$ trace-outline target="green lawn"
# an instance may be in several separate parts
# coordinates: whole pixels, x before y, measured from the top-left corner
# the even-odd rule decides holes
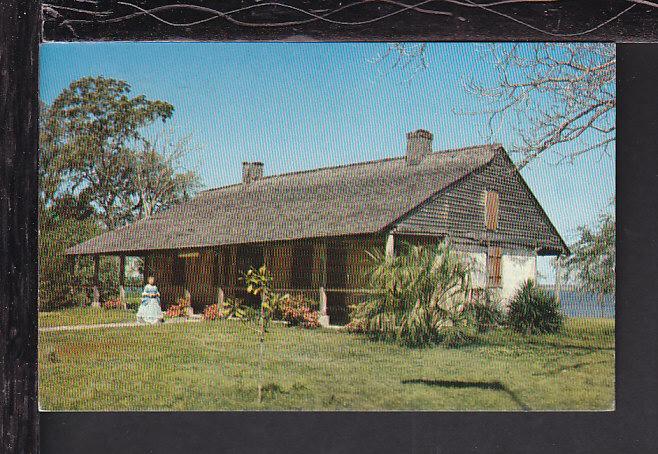
[[[103,324],[108,323],[131,322],[135,322],[135,312],[131,310],[110,309],[83,307],[77,307],[66,309],[39,313],[38,323],[40,328],[47,327],[71,325]]]
[[[516,410],[612,409],[614,404],[614,320],[573,319],[568,320],[561,335],[525,337],[502,330],[484,336],[479,345],[458,349],[434,348],[418,350],[368,341],[358,336],[331,330],[305,330],[277,325],[272,326],[266,343],[264,381],[266,385],[265,402],[257,403],[257,337],[254,325],[235,321],[207,322],[156,326],[41,333],[39,343],[40,403],[43,410],[234,410],[250,409],[363,410]]]

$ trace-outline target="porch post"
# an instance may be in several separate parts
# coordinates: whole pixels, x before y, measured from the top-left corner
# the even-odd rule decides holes
[[[558,255],[556,258],[555,273],[555,281],[554,292],[556,303],[561,307],[561,298],[562,278],[561,273],[562,275],[562,255]]]
[[[99,255],[97,254],[93,256],[94,269],[93,273],[93,294],[92,307],[100,307],[100,303],[99,280]]]
[[[324,287],[320,287],[319,292],[319,319],[318,319],[320,326],[324,327],[328,327],[330,324],[329,316],[327,314],[327,297],[326,292]]]
[[[75,281],[76,255],[70,255],[72,256],[68,256],[69,276],[69,291],[72,299],[75,291],[74,285]]]
[[[119,273],[119,298],[121,303],[124,310],[127,309],[125,289],[124,284],[125,286],[125,272],[126,258],[124,254],[120,254]]]
[[[395,241],[394,234],[391,232],[387,235],[385,249],[385,253],[386,257],[394,257],[395,253]]]
[[[225,271],[223,268],[224,260],[225,248],[217,248],[216,250],[214,267],[214,284],[217,289],[216,302],[219,308],[221,308],[224,302],[224,292],[223,287],[226,286],[226,282],[224,282]]]
[[[229,278],[230,282],[228,283],[230,290],[231,295],[234,299],[236,295],[237,279],[237,245],[230,245],[230,263]]]
[[[327,297],[325,289],[327,282],[327,244],[326,240],[321,240],[318,244],[319,274],[320,287],[319,288],[319,322],[322,327],[328,327],[330,324],[330,320],[327,311]]]

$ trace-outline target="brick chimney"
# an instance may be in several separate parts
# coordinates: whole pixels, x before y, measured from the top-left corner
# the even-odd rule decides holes
[[[422,161],[424,156],[432,152],[432,144],[433,136],[431,132],[423,129],[419,129],[414,131],[407,133],[407,139],[406,160],[408,165],[415,165]]]
[[[242,182],[247,184],[259,179],[263,177],[263,170],[264,164],[261,162],[242,162]]]

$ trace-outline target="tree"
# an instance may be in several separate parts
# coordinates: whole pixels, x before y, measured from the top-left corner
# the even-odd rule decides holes
[[[562,43],[506,44],[497,43],[484,46],[478,56],[480,62],[479,67],[492,67],[492,71],[479,71],[478,75],[465,78],[464,87],[483,107],[468,111],[458,111],[465,115],[485,115],[491,136],[502,126],[512,127],[520,139],[509,150],[520,153],[523,157],[518,164],[520,168],[549,151],[559,156],[559,162],[572,161],[585,153],[596,152],[607,154],[614,150],[616,93],[615,89],[616,69],[615,45],[600,43]],[[427,47],[416,44],[395,44],[377,60],[393,60],[392,68],[411,68],[412,73],[429,67],[426,53]]]
[[[580,226],[579,231],[579,240],[571,246],[572,254],[565,262],[565,267],[568,276],[573,274],[583,290],[598,294],[601,302],[603,294],[615,293],[616,235],[616,224],[613,201],[611,205],[612,209],[602,212],[599,216],[598,225],[593,229],[587,226]]]
[[[54,171],[60,172],[62,180],[58,189],[76,195],[86,190],[99,218],[107,228],[112,229],[130,220],[133,215],[132,188],[130,184],[135,166],[135,148],[144,142],[143,129],[160,119],[164,122],[172,116],[174,107],[165,101],[149,100],[143,95],[129,97],[131,89],[127,82],[103,77],[85,77],[74,82],[58,96],[50,107],[45,123],[48,150],[58,157],[52,161]]]
[[[165,121],[173,114],[173,106],[162,101],[151,101],[142,96],[129,97],[130,86],[125,82],[112,79],[87,77],[74,82],[57,97],[51,106],[41,103],[41,118],[39,166],[40,178],[39,215],[40,308],[54,308],[79,302],[85,297],[76,291],[82,275],[90,278],[92,271],[90,264],[80,261],[76,278],[67,274],[68,266],[64,252],[66,248],[135,219],[147,216],[190,197],[199,185],[195,172],[181,172],[180,163],[190,148],[188,139],[177,140],[156,131],[148,135],[144,131],[158,119]],[[107,284],[118,282],[117,267],[110,257],[100,260],[101,281]],[[112,287],[104,286],[102,292]]]
[[[147,140],[142,143],[141,149],[136,152],[134,175],[130,182],[134,192],[134,216],[141,219],[188,199],[200,186],[199,178],[194,171],[183,172],[179,170],[180,162],[188,153],[190,149],[189,136],[179,140],[175,140],[172,133],[164,134],[156,134],[153,140]]]

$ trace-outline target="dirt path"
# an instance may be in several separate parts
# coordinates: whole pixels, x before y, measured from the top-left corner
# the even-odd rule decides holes
[[[145,326],[145,324],[134,322],[123,322],[119,323],[92,324],[76,325],[68,325],[39,328],[39,332],[69,331],[83,330],[101,328],[113,328],[128,327]],[[191,318],[174,318],[165,320],[164,324],[185,323],[189,323],[198,322],[202,320],[200,317],[193,317]]]

